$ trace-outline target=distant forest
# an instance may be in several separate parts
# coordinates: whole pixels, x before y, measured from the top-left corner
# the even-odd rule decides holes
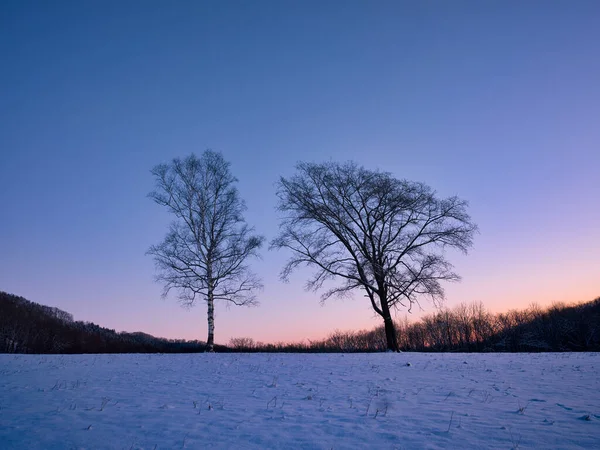
[[[155,337],[141,332],[127,333],[101,327],[93,323],[74,320],[71,314],[56,308],[46,306],[0,291],[0,353],[48,353],[52,354],[63,353],[67,354],[90,353],[170,353],[203,351],[206,345],[200,341],[169,340]]]
[[[533,305],[524,310],[513,310],[505,313],[491,314],[482,304],[460,305],[452,309],[439,310],[415,322],[401,321],[397,323],[398,340],[401,350],[425,352],[527,352],[600,351],[600,297],[590,302],[574,305],[556,304],[546,309]],[[56,354],[99,353],[180,353],[201,352],[206,349],[206,342],[158,338],[142,332],[118,332],[88,322],[74,321],[72,315],[57,308],[41,305],[17,296],[0,291],[0,353]],[[335,332],[323,340],[294,343],[265,344],[246,337],[231,339],[228,345],[216,345],[214,351],[275,352],[378,352],[386,350],[386,336],[383,326],[369,331]]]

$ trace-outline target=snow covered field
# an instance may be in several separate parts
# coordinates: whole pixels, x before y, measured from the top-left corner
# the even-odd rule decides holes
[[[600,448],[600,354],[403,354],[307,354],[87,355],[59,356],[0,355],[0,449],[60,449],[263,448],[504,448]]]

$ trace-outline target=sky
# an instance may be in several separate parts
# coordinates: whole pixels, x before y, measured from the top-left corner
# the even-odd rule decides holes
[[[6,0],[0,8],[0,290],[72,312],[75,318],[118,330],[139,331],[170,338],[207,339],[206,308],[202,302],[190,310],[180,307],[174,296],[163,300],[148,248],[164,239],[171,217],[145,196],[154,188],[151,167],[208,148],[220,151],[229,162],[247,206],[246,221],[270,241],[278,232],[275,185],[279,177],[292,175],[297,161],[354,161],[371,169],[389,170],[395,177],[428,183],[442,196],[456,195],[470,201],[469,212],[481,230],[470,253],[451,257],[462,283],[446,285],[446,307],[481,301],[490,311],[591,300],[600,296],[600,31],[600,3],[596,1],[333,1],[28,1]],[[320,304],[320,294],[303,290],[309,271],[299,270],[284,284],[278,275],[289,253],[263,248],[262,259],[251,264],[265,284],[257,308],[216,307],[215,340],[220,343],[242,336],[265,342],[319,339],[336,330],[373,328],[381,323],[360,291],[353,298]],[[434,306],[423,300],[423,313],[435,312]]]

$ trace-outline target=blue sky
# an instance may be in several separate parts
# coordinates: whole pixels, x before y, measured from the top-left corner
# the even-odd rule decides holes
[[[600,3],[595,1],[315,2],[311,1],[203,2],[102,1],[78,2],[3,1],[0,12],[0,289],[73,312],[75,317],[120,330],[140,330],[162,336],[206,339],[205,306],[186,311],[172,300],[160,300],[161,286],[153,282],[154,267],[145,251],[164,237],[170,217],[145,196],[154,186],[149,170],[156,164],[208,148],[223,152],[239,182],[239,189],[248,206],[247,221],[270,240],[277,232],[274,185],[280,175],[291,175],[296,161],[354,160],[370,168],[386,169],[401,178],[427,182],[442,195],[458,195],[470,201],[470,211],[481,232],[470,255],[452,259],[464,282],[447,287],[447,306],[479,300],[495,311],[541,303],[590,300],[600,295],[600,185],[596,179],[600,162]],[[287,285],[277,279],[286,253],[265,251],[254,267],[266,282],[259,309],[217,309],[216,340],[223,343],[235,335],[270,341],[321,337],[334,329],[368,328],[380,324],[359,292],[354,299],[319,305],[319,295],[302,290],[306,273],[298,272]],[[426,313],[434,308],[424,301]]]

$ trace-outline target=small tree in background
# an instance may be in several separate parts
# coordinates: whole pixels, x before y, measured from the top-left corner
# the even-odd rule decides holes
[[[317,270],[307,284],[308,289],[319,290],[330,278],[343,281],[326,290],[322,297],[323,301],[334,295],[343,296],[356,289],[364,290],[374,310],[384,321],[388,350],[399,351],[396,332],[390,311],[400,307],[412,307],[422,295],[429,296],[434,302],[444,297],[441,282],[460,280],[445,256],[445,248],[456,248],[466,253],[477,229],[466,212],[467,203],[455,196],[440,200],[426,184],[395,179],[390,173],[368,170],[353,163],[298,163],[296,176],[280,179],[277,190],[279,201],[278,209],[284,214],[280,227],[280,233],[271,243],[271,248],[288,248],[292,254],[281,274],[284,281],[299,265],[307,265]]]
[[[253,229],[248,226],[242,216],[246,208],[235,186],[237,180],[230,172],[230,164],[224,160],[220,153],[208,150],[198,158],[193,154],[182,160],[176,158],[169,164],[161,164],[152,169],[156,184],[156,190],[148,194],[156,203],[167,208],[176,218],[163,242],[149,249],[148,254],[153,256],[158,270],[157,281],[164,283],[163,297],[167,296],[171,289],[177,289],[180,302],[186,306],[193,306],[198,299],[206,302],[208,326],[207,350],[212,352],[214,344],[214,300],[222,300],[238,306],[256,304],[256,291],[262,287],[260,280],[250,271],[246,260],[255,257],[265,238],[253,234]]]

